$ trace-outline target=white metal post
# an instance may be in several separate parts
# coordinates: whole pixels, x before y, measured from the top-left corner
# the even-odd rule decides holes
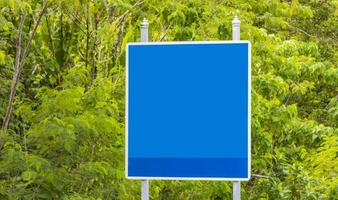
[[[235,40],[240,40],[240,21],[237,16],[235,16],[233,21],[232,22],[232,39]]]
[[[148,42],[148,30],[149,24],[146,18],[145,17],[141,23],[141,42]]]
[[[239,200],[241,199],[240,186],[240,181],[234,181],[233,184],[233,200]]]
[[[146,18],[145,17],[141,23],[141,42],[148,42],[148,30],[149,24]],[[141,200],[149,200],[149,180],[142,180],[141,187]]]
[[[141,193],[141,200],[149,200],[149,180],[142,180]]]
[[[235,16],[233,21],[232,22],[232,38],[234,41],[239,40],[240,40],[240,21],[237,16]],[[240,181],[234,181],[233,184],[233,200],[240,200],[241,198],[240,185]]]

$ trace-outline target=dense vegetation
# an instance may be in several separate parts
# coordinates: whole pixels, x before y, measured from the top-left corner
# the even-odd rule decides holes
[[[126,180],[124,176],[124,115],[125,47],[127,42],[139,41],[141,19],[146,16],[150,23],[150,41],[212,40],[231,40],[231,21],[237,14],[241,21],[241,38],[252,41],[253,64],[252,68],[252,179],[242,183],[242,195],[244,199],[338,199],[338,128],[338,71],[337,66],[338,0],[332,0],[138,0],[0,0],[0,117],[2,121],[0,136],[0,199],[139,199],[141,182]],[[179,181],[151,181],[151,199],[202,199],[231,199],[231,182]]]

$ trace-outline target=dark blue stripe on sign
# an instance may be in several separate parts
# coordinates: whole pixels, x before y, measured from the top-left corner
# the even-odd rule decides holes
[[[191,177],[204,178],[248,178],[248,165],[247,158],[128,158],[128,176],[135,177],[173,177],[177,178],[182,177],[187,178]]]

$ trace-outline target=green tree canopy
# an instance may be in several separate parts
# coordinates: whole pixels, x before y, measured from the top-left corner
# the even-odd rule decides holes
[[[252,44],[252,179],[242,183],[242,195],[244,199],[336,199],[338,195],[338,128],[338,86],[337,51],[338,0],[215,0],[211,1],[195,0],[40,0],[0,0],[0,114],[2,121],[0,136],[0,199],[139,199],[140,187],[139,181],[126,180],[124,173],[124,154],[125,48],[127,43],[139,41],[141,20],[145,17],[150,21],[150,41],[176,41],[231,40],[231,22],[236,14],[241,21],[241,39],[250,40]],[[211,199],[218,200],[231,198],[231,182],[184,181],[151,181],[151,199]]]

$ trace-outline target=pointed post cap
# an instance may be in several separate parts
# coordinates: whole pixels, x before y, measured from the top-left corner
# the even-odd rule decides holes
[[[240,24],[241,23],[238,17],[239,16],[235,16],[232,22],[235,26],[235,24]]]
[[[149,25],[148,20],[145,18],[144,17],[141,23],[141,27],[143,28],[147,28]]]

